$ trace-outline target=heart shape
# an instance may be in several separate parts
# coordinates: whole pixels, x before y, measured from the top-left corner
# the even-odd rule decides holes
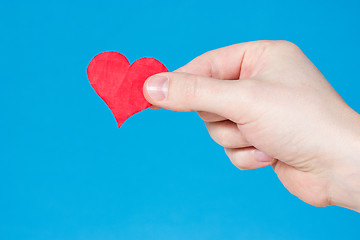
[[[143,86],[146,79],[152,75],[162,72],[168,72],[167,68],[159,61],[153,58],[140,58],[131,65],[125,56],[117,52],[111,51],[98,54],[94,57],[89,64],[87,70],[87,74],[91,85],[98,95],[100,96],[110,109],[115,117],[119,128],[131,116],[151,106],[151,104],[144,99],[143,90]]]

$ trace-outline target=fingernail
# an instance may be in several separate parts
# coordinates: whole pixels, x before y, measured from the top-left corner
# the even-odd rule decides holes
[[[149,96],[154,100],[160,101],[165,99],[167,96],[168,95],[169,79],[167,76],[159,75],[153,75],[155,76],[151,76],[147,81],[146,86],[146,90]]]
[[[255,151],[256,159],[257,161],[262,162],[270,162],[274,160],[274,158],[257,149]]]

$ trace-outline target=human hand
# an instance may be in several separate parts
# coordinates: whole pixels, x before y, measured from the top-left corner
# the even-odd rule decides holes
[[[259,41],[234,45],[205,53],[173,73],[162,73],[149,77],[144,86],[144,94],[147,100],[155,106],[176,111],[197,111],[205,123],[211,137],[224,148],[226,153],[235,166],[241,169],[252,169],[272,165],[276,174],[287,189],[302,200],[315,206],[337,205],[360,211],[360,116],[345,103],[318,70],[296,45],[285,41]]]

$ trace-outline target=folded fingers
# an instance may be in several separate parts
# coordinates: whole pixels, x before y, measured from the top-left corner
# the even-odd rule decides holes
[[[238,128],[236,124],[228,120],[223,120],[225,121],[211,122],[205,122],[205,125],[210,135],[213,139],[216,142],[220,145],[226,148],[240,148],[247,147],[251,146],[244,137]],[[213,116],[214,119],[217,116]]]
[[[235,166],[241,170],[246,170],[260,168],[268,166],[272,164],[276,161],[275,159],[269,156],[253,147],[247,147],[249,148],[245,148],[235,149],[225,148],[225,152],[231,161]]]

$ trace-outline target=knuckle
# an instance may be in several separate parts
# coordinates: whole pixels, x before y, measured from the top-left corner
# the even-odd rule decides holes
[[[237,148],[246,146],[246,142],[245,142],[240,138],[234,136],[234,133],[231,133],[231,130],[227,129],[218,129],[214,131],[213,132],[209,131],[210,135],[216,143],[226,148]]]
[[[242,164],[241,158],[240,160],[237,154],[235,154],[235,151],[229,148],[225,148],[225,152],[228,157],[234,166],[236,166],[238,169],[243,170],[249,170],[249,168],[244,164]]]
[[[238,93],[241,100],[241,104],[252,105],[256,103],[258,99],[258,96],[260,96],[263,86],[257,81],[253,79],[249,80],[243,80],[239,81],[239,89]]]
[[[296,47],[296,43],[295,45],[293,42],[286,40],[278,40],[277,42],[283,46],[290,47]]]
[[[211,113],[208,112],[198,111],[198,114],[201,119],[205,122],[212,122],[213,118]]]
[[[209,131],[209,133],[212,139],[217,143],[222,146],[226,148],[230,148],[234,146],[231,141],[228,140],[230,139],[226,131]]]
[[[260,52],[264,52],[277,46],[276,42],[278,41],[270,40],[258,40],[260,41],[256,41],[256,45],[253,46],[257,48],[255,49]]]
[[[274,54],[280,53],[284,51],[284,50],[289,51],[297,51],[301,49],[298,46],[292,42],[285,40],[260,40],[262,41],[257,41],[256,48],[259,52],[260,49],[262,52],[266,52],[269,51],[269,53]]]
[[[226,148],[225,146],[224,151],[225,149],[225,153],[232,163],[235,165],[234,156],[233,152],[230,148]]]
[[[199,96],[199,77],[196,75],[190,75],[189,73],[185,79],[185,81],[183,81],[183,94],[184,100],[189,101],[191,101]]]
[[[254,79],[245,79],[239,81],[238,84],[234,90],[236,95],[236,101],[228,107],[227,112],[223,114],[231,116],[231,121],[238,123],[243,124],[249,120],[246,120],[257,106],[259,106],[259,96],[261,96],[261,88],[263,88],[260,83],[259,83]]]
[[[231,161],[233,165],[237,167],[238,169],[243,170],[248,170],[251,169],[246,166],[247,165],[242,164],[242,162],[236,159],[232,159],[230,158]]]
[[[218,145],[224,146],[222,147],[227,147],[231,148],[232,147],[236,147],[233,142],[229,141],[229,135],[228,137],[225,131],[224,133],[220,134],[216,141],[220,144]]]
[[[218,57],[219,53],[217,50],[213,50],[204,54],[204,58],[208,67],[209,70],[208,71],[207,76],[211,77],[215,77],[220,79],[224,79],[223,78],[221,70],[222,68],[220,65],[218,59],[220,58]]]
[[[294,43],[286,40],[278,40],[277,42],[281,49],[293,50],[293,51],[295,50],[296,51],[301,49]]]
[[[220,116],[213,113],[201,111],[199,111],[197,112],[200,118],[205,122],[209,122],[209,123],[213,122],[220,121],[224,120],[224,118]]]
[[[276,41],[270,40],[261,40],[257,41],[257,44],[258,46],[266,48],[266,47],[270,47],[274,46]]]
[[[195,66],[199,66],[202,65],[206,71],[201,74],[209,77],[218,76],[220,73],[221,68],[217,65],[219,64],[217,60],[218,58],[218,50],[212,50],[207,52],[206,52],[199,56],[193,59],[189,64],[184,67],[186,67],[189,65]],[[192,71],[188,72],[191,73],[191,72]]]

